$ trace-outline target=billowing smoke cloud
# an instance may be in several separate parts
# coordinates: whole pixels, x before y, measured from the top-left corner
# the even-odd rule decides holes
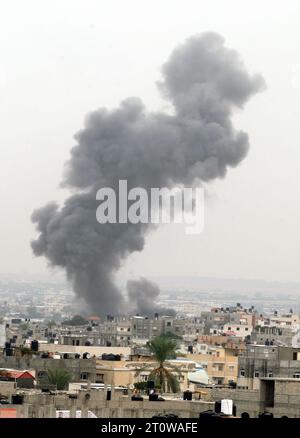
[[[173,106],[172,114],[147,111],[140,98],[129,98],[122,102],[118,108],[111,111],[103,108],[88,114],[84,128],[75,135],[77,144],[71,151],[71,157],[66,166],[64,185],[72,189],[72,194],[61,208],[53,203],[33,212],[32,218],[40,235],[32,243],[33,252],[39,256],[45,256],[51,265],[63,268],[77,295],[85,299],[92,309],[100,314],[124,312],[124,299],[114,280],[114,275],[128,255],[135,251],[142,251],[146,232],[152,227],[147,224],[110,224],[100,225],[96,220],[96,192],[102,187],[114,187],[117,193],[119,179],[128,180],[128,187],[170,187],[176,184],[191,184],[225,176],[228,167],[234,167],[246,156],[248,148],[248,137],[246,133],[234,129],[230,118],[235,108],[242,108],[249,98],[264,87],[264,82],[260,75],[249,75],[236,52],[225,47],[223,38],[213,32],[192,37],[175,49],[162,69],[162,80],[158,85],[163,95]],[[138,308],[144,304],[133,291],[130,296],[135,297]]]
[[[136,312],[142,315],[149,316],[154,316],[155,313],[160,313],[166,315],[175,315],[174,309],[164,308],[156,304],[156,300],[158,299],[160,292],[158,285],[144,278],[142,278],[138,280],[129,280],[127,283],[127,287],[129,303],[132,303],[132,307],[131,310]]]

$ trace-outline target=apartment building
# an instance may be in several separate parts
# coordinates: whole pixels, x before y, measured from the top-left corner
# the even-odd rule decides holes
[[[259,386],[259,380],[263,378],[291,378],[300,379],[300,348],[284,347],[273,345],[266,345],[248,344],[244,353],[241,354],[238,359],[238,375],[237,386],[242,388],[253,389],[257,389]]]
[[[196,361],[203,366],[209,377],[211,383],[220,385],[224,385],[233,384],[237,382],[238,372],[238,357],[228,352],[225,348],[216,346],[212,346],[205,344],[199,344],[198,348],[196,353],[192,354],[187,354],[187,358],[192,359]]]

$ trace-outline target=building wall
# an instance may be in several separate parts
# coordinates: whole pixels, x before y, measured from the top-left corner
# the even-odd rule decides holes
[[[244,338],[249,335],[251,335],[253,329],[252,326],[251,326],[244,324],[234,324],[230,322],[224,325],[222,330],[224,333],[231,332],[229,333],[234,333],[235,336],[239,337]]]
[[[274,416],[281,416],[285,415],[291,417],[300,418],[300,382],[290,381],[275,381],[275,388],[274,407],[273,412]]]
[[[39,384],[45,380],[47,370],[54,369],[65,369],[69,371],[72,377],[71,381],[76,382],[87,382],[111,384],[117,386],[126,386],[133,385],[135,381],[146,380],[154,364],[148,360],[135,362],[127,361],[106,361],[93,358],[89,359],[51,359],[53,358],[43,359],[39,357],[19,358],[13,357],[5,357],[0,360],[0,368],[25,369],[31,369],[35,370],[35,376]],[[190,387],[187,376],[189,372],[194,370],[193,366],[188,367],[184,364],[178,366],[182,374],[179,379],[181,392]],[[137,369],[143,369],[142,373],[137,374]],[[142,377],[143,373],[144,379]]]
[[[100,356],[103,354],[108,354],[110,353],[115,354],[126,355],[130,355],[131,351],[131,347],[120,347],[88,346],[78,346],[58,344],[39,344],[39,351],[54,352],[52,353],[59,352],[64,352],[77,353],[82,354],[86,352],[90,353],[91,355]]]
[[[22,388],[33,388],[34,386],[34,378],[26,377],[28,378],[24,377],[26,378],[18,378],[17,381],[17,387]]]
[[[203,335],[198,337],[198,343],[204,343],[210,345],[214,345],[221,346],[227,350],[231,350],[230,351],[232,355],[236,354],[236,355],[244,351],[246,347],[244,341],[239,338],[231,336],[223,335]]]
[[[187,358],[195,361],[202,365],[205,369],[207,373],[210,378],[214,383],[227,384],[231,381],[236,382],[238,374],[238,357],[236,356],[226,354],[226,350],[222,348],[218,348],[217,351],[220,355],[214,354],[186,354]]]
[[[260,413],[264,411],[264,403],[260,399],[260,394],[259,390],[243,390],[223,388],[213,388],[211,391],[211,399],[215,401],[226,399],[232,399],[234,404],[236,405],[236,414],[239,418],[245,411],[249,414],[251,418],[256,418]]]
[[[300,381],[296,379],[286,379],[282,378],[274,379],[263,379],[259,380],[258,388],[250,390],[235,389],[215,388],[211,390],[211,400],[220,400],[224,398],[232,399],[237,409],[237,415],[240,416],[243,412],[247,412],[252,417],[256,417],[261,413],[265,411],[273,413],[274,417],[278,417],[287,416],[291,418],[300,418]],[[268,387],[269,385],[274,388],[273,397]]]
[[[290,346],[294,335],[295,334],[291,333],[279,334],[275,332],[274,333],[270,332],[263,332],[255,331],[251,333],[251,342],[260,344],[264,344],[267,342],[271,342],[275,345],[281,345],[285,344],[286,346]]]
[[[9,397],[10,400],[11,396],[15,391],[16,386],[15,382],[5,381],[0,381],[0,393],[1,395]]]
[[[105,391],[93,390],[87,391],[83,390],[79,391],[76,399],[69,398],[68,394],[61,394],[56,396],[45,394],[33,394],[25,396],[20,415],[24,417],[45,417],[54,416],[55,409],[69,410],[73,412],[78,409],[82,409],[87,414],[87,410],[91,410],[98,418],[150,418],[156,415],[164,413],[172,413],[176,414],[181,418],[199,418],[200,412],[213,408],[214,404],[210,402],[200,401],[193,401],[173,400],[167,399],[163,402],[150,402],[147,397],[142,401],[131,401],[131,398],[118,393],[113,393],[110,401],[106,400]],[[85,399],[88,392],[89,400]]]
[[[249,345],[246,352],[239,356],[238,378],[237,385],[240,387],[248,387],[248,389],[257,389],[259,384],[259,379],[266,377],[279,377],[292,378],[298,375],[300,376],[300,360],[293,360],[294,356],[297,359],[299,350],[291,347],[263,346],[257,345]]]
[[[43,380],[43,376],[45,377],[47,370],[52,369],[66,369],[71,373],[73,381],[90,380],[95,383],[96,379],[96,360],[94,359],[42,359],[38,357],[27,357],[17,358],[13,356],[11,357],[5,357],[0,360],[0,368],[23,369],[31,369],[35,370],[35,374],[37,381]],[[81,378],[83,374],[87,374],[85,379]]]

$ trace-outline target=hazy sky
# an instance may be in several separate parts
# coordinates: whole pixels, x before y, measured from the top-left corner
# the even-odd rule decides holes
[[[157,91],[155,81],[160,80],[160,67],[174,47],[191,35],[210,30],[223,34],[227,45],[239,51],[250,72],[260,72],[267,82],[268,90],[255,96],[241,113],[235,115],[235,124],[250,135],[250,153],[238,168],[230,170],[226,178],[210,185],[206,208],[204,233],[188,237],[180,225],[165,225],[148,237],[144,252],[134,254],[123,268],[125,276],[192,275],[237,278],[263,278],[269,280],[300,281],[300,174],[299,170],[300,158],[300,5],[298,1],[251,2],[247,4],[237,0],[203,2],[198,0],[129,1],[69,0],[18,1],[2,2],[0,18],[0,126],[1,224],[0,231],[1,253],[0,273],[47,272],[46,263],[32,256],[30,241],[36,234],[30,220],[31,211],[52,200],[63,200],[67,193],[59,188],[64,163],[74,142],[73,135],[82,127],[85,114],[102,106],[112,108],[127,96],[140,96],[149,108],[163,110],[166,105]]]

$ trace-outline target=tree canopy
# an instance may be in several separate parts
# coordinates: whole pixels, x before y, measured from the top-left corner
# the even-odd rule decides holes
[[[47,370],[47,379],[49,383],[56,386],[58,390],[62,390],[67,389],[68,385],[71,380],[71,375],[68,371],[64,369],[59,368],[57,369]]]
[[[175,393],[179,391],[179,384],[177,376],[181,374],[178,368],[170,363],[166,364],[166,360],[167,361],[176,357],[176,341],[168,336],[163,335],[155,338],[148,342],[147,346],[149,350],[152,354],[157,364],[150,372],[147,380],[153,380],[156,388],[159,388],[161,392],[170,392],[170,391]]]

